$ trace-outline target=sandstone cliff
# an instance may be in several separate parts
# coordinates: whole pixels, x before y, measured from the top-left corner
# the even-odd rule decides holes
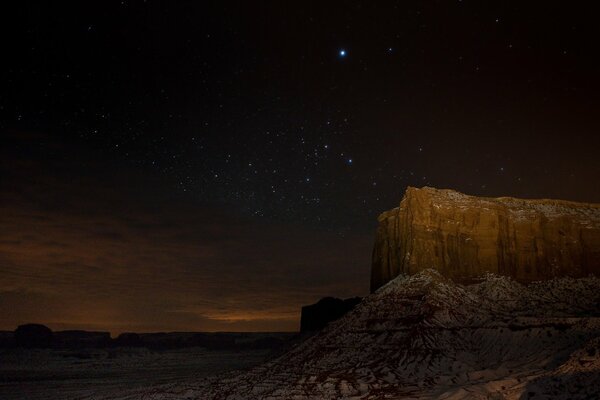
[[[371,282],[371,291],[375,290],[400,274],[412,274],[427,268],[432,268],[453,279],[465,282],[489,272],[512,277],[521,282],[549,279],[560,276],[585,276],[591,273],[600,274],[600,205],[557,200],[526,200],[507,197],[495,198],[483,198],[465,195],[451,190],[442,190],[426,187],[420,189],[409,186],[398,208],[380,214],[373,255]]]

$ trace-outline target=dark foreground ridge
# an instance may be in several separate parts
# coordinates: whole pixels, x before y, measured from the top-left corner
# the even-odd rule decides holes
[[[380,214],[373,254],[371,284],[372,292],[400,274],[413,274],[427,268],[433,268],[456,281],[467,282],[488,272],[511,277],[520,282],[530,282],[564,276],[583,277],[593,273],[600,276],[600,204],[594,204],[557,200],[527,200],[508,197],[490,198],[470,196],[451,190],[442,190],[426,187],[420,189],[409,186],[398,208]]]
[[[420,398],[431,399],[508,399],[551,398],[568,393],[568,399],[600,398],[600,279],[593,277],[575,279],[566,277],[524,285],[504,276],[485,275],[478,283],[466,286],[455,283],[434,270],[423,270],[413,275],[399,276],[369,296],[348,313],[279,358],[245,372],[231,373],[203,380],[191,385],[172,384],[125,393],[110,393],[89,399],[200,399],[204,400],[263,399],[275,400]]]

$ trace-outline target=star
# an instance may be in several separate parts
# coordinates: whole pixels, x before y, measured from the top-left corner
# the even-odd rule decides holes
[[[347,53],[345,49],[341,49],[339,52],[339,56],[341,57],[345,57],[347,54]]]

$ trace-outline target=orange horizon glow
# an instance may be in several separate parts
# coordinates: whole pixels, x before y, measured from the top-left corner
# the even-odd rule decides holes
[[[76,329],[109,331],[113,336],[123,332],[190,331],[218,332],[299,331],[300,308],[328,295],[347,297],[367,292],[370,238],[360,236],[341,238],[334,234],[319,231],[291,233],[285,226],[243,224],[228,232],[218,220],[208,218],[203,210],[191,222],[189,216],[165,213],[110,216],[38,210],[22,203],[17,206],[3,206],[0,236],[0,329],[11,330],[24,323],[42,323],[54,330]],[[304,235],[301,240],[294,235]]]

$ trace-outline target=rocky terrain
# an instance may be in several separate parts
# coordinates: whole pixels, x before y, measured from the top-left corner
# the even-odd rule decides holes
[[[560,278],[524,285],[508,277],[488,274],[477,283],[467,286],[455,283],[434,270],[424,270],[409,276],[399,276],[366,298],[347,314],[281,357],[243,373],[232,373],[205,379],[193,384],[183,385],[174,384],[120,394],[114,393],[89,398],[168,399],[380,399],[395,398],[454,399],[483,399],[600,398],[600,280],[594,277],[580,278]]]
[[[361,300],[327,298],[303,309],[303,329],[313,332],[326,324],[325,328],[301,342],[293,342],[293,347],[282,355],[259,365],[252,362],[243,365],[250,369],[233,371],[228,366],[221,375],[189,377],[185,381],[173,379],[162,385],[149,384],[75,393],[77,399],[188,399],[211,400],[432,399],[600,399],[600,277],[600,205],[550,200],[522,200],[510,198],[476,198],[448,190],[408,188],[400,207],[380,215],[373,257],[371,294]],[[194,337],[206,345],[229,337],[209,336]],[[128,340],[164,341],[160,334]]]
[[[429,268],[439,270],[443,275],[465,283],[487,272],[510,276],[522,283],[562,276],[582,277],[591,273],[600,274],[600,205],[557,200],[526,200],[507,197],[495,198],[484,198],[465,195],[452,190],[442,190],[426,187],[420,189],[409,187],[398,208],[380,214],[373,256],[371,286],[372,292],[401,273],[410,274]]]

